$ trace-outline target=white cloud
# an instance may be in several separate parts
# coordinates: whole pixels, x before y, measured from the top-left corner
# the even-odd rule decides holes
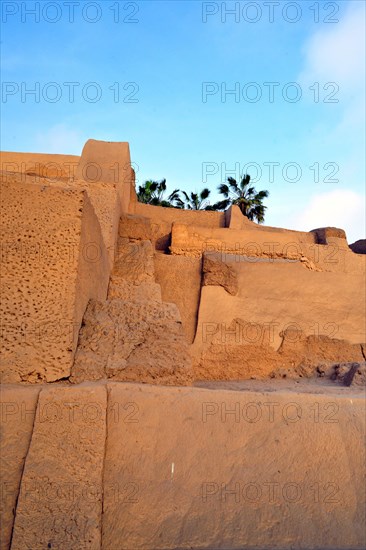
[[[329,192],[313,195],[306,206],[296,217],[289,221],[288,226],[294,229],[306,231],[320,227],[332,226],[345,229],[349,243],[365,237],[365,203],[366,197],[351,190],[338,189]]]
[[[306,83],[321,82],[336,82],[343,91],[355,92],[355,89],[364,89],[365,61],[365,6],[363,2],[350,2],[344,14],[337,23],[326,25],[312,35],[306,43],[304,49],[305,65],[299,80]]]
[[[360,138],[355,136],[356,132],[364,134],[365,102],[365,65],[366,61],[365,32],[365,2],[355,2],[351,1],[337,23],[325,25],[321,29],[310,36],[304,46],[304,66],[298,78],[303,89],[307,89],[315,83],[319,83],[319,101],[333,101],[338,100],[339,112],[340,117],[337,126],[328,130],[327,139],[334,142],[350,138],[356,145]],[[314,98],[315,91],[314,89],[309,97]],[[324,103],[331,108],[334,103]],[[334,83],[338,88],[334,87],[328,83]]]
[[[337,104],[323,104],[318,122],[304,148],[317,153],[321,157],[327,155],[340,166],[340,187],[347,183],[348,190],[340,189],[314,196],[298,219],[302,229],[311,229],[317,226],[333,225],[345,228],[350,242],[362,237],[365,232],[365,198],[356,192],[364,188],[365,182],[365,50],[365,2],[348,1],[342,14],[338,15],[339,23],[324,25],[310,36],[303,47],[304,65],[298,79],[304,89],[319,81],[320,103],[324,100],[325,93],[332,92],[331,87],[324,91],[323,86],[329,82],[335,82],[340,88],[334,97],[339,100]]]
[[[81,133],[71,128],[64,124],[59,124],[52,127],[48,130],[42,133],[38,133],[35,137],[36,148],[37,152],[57,154],[71,154],[80,155],[83,147],[88,137],[83,137]]]

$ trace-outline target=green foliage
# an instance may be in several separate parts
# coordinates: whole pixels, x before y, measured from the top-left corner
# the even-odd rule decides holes
[[[141,186],[138,187],[137,196],[138,201],[147,204],[166,207],[173,207],[181,209],[199,210],[208,209],[208,202],[207,200],[210,194],[210,191],[207,187],[198,193],[191,192],[189,195],[184,191],[176,189],[166,197],[165,196],[167,188],[166,183],[166,178],[160,181],[148,180]],[[179,195],[182,194],[183,198]]]
[[[233,178],[229,177],[227,181],[229,184],[220,184],[218,188],[219,193],[223,195],[225,199],[216,203],[212,206],[212,210],[225,210],[231,205],[238,205],[244,216],[253,221],[255,220],[259,223],[264,223],[264,217],[267,207],[263,205],[263,200],[269,196],[269,191],[264,190],[257,192],[253,186],[250,186],[250,175],[246,174],[241,179],[239,183]]]
[[[250,176],[246,173],[238,183],[234,178],[229,177],[226,183],[219,185],[218,191],[225,198],[212,205],[208,204],[208,198],[210,194],[210,190],[206,187],[197,193],[191,192],[189,195],[187,192],[176,189],[166,197],[167,186],[166,185],[166,178],[160,181],[148,180],[143,185],[138,187],[137,197],[140,202],[157,206],[170,207],[193,210],[222,211],[227,209],[230,205],[238,205],[244,216],[253,221],[255,220],[263,224],[265,212],[267,207],[263,205],[263,200],[269,196],[269,192],[265,190],[257,192],[254,187],[250,185]]]
[[[203,188],[199,193],[195,193],[191,192],[189,195],[184,191],[181,192],[183,196],[183,200],[179,197],[179,203],[181,207],[186,209],[193,210],[203,210],[208,209],[209,205],[207,200],[210,194],[210,190],[207,188]]]
[[[179,191],[180,190],[176,189],[170,194],[165,198],[166,189],[167,189],[166,183],[166,179],[159,181],[148,180],[141,186],[139,186],[137,193],[137,197],[138,201],[143,203],[157,206],[170,207],[181,207],[175,204],[179,197]]]

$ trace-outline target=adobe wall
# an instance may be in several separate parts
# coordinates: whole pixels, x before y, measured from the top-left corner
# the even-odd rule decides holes
[[[74,317],[79,329],[88,303],[90,299],[101,300],[106,299],[111,271],[108,256],[108,252],[102,237],[101,227],[88,194],[84,191],[83,196],[83,213],[81,222],[81,233],[79,243],[79,248],[78,267],[75,292],[75,298]]]
[[[151,219],[154,223],[162,222],[166,222],[170,224],[175,223],[192,224],[205,227],[225,227],[225,212],[185,210],[176,208],[169,208],[151,205],[137,202],[133,202],[130,206],[129,213],[139,215]]]
[[[301,245],[310,245],[315,244],[314,234],[283,230],[277,231],[273,229],[265,230],[260,226],[247,224],[243,229],[221,228],[209,228],[196,225],[181,224],[177,222],[173,224],[171,253],[189,256],[199,256],[205,251],[215,250],[225,253],[244,254],[250,256],[268,256],[272,253],[288,255],[301,249]]]
[[[365,275],[365,258],[352,252],[348,245],[344,231],[336,228],[321,228],[308,232],[295,231],[255,224],[244,217],[237,206],[227,209],[222,220],[228,227],[208,227],[201,224],[205,213],[187,212],[200,223],[178,223],[179,211],[140,204],[139,214],[122,214],[119,230],[120,238],[136,240],[151,240],[157,252],[155,256],[155,278],[161,286],[164,301],[172,301],[178,306],[188,341],[194,343],[191,352],[194,359],[195,375],[198,379],[236,379],[270,375],[274,372],[292,370],[295,376],[304,367],[309,376],[321,363],[329,364],[341,361],[364,361],[361,345],[366,341],[364,331],[363,291]],[[259,324],[263,339],[233,342],[226,338],[222,341],[217,333],[243,330],[249,323]],[[289,335],[282,334],[293,322],[301,331],[295,346]],[[216,335],[202,346],[202,326],[211,328]],[[206,268],[208,254],[216,252],[219,266]],[[251,313],[251,295],[260,305],[255,315]],[[239,294],[249,288],[252,292],[248,300]],[[160,219],[158,215],[176,220],[171,223]],[[268,342],[268,322],[272,340]],[[151,217],[141,216],[142,211]]]
[[[45,178],[17,173],[7,172],[0,172],[0,183],[14,184],[39,185],[46,187],[81,191],[85,190],[87,192],[101,227],[103,239],[108,252],[110,267],[113,268],[114,257],[117,238],[119,221],[121,210],[120,202],[116,186],[100,182],[91,183],[84,180],[63,180],[46,177]]]
[[[287,261],[283,259],[253,258],[215,253],[205,253],[203,266],[204,276],[201,294],[197,330],[192,352],[195,359],[195,374],[197,378],[212,379],[240,379],[253,377],[266,377],[283,368],[290,375],[315,371],[317,366],[329,366],[340,361],[364,361],[365,327],[365,273],[347,273],[310,270],[299,261]]]
[[[323,282],[339,289],[344,285],[362,285],[365,271],[365,257],[350,250],[344,231],[336,228],[320,228],[310,232],[302,232],[264,226],[253,223],[243,216],[236,205],[223,212],[190,211],[139,204],[133,187],[134,175],[131,165],[128,143],[113,143],[90,140],[84,146],[81,157],[62,155],[37,155],[22,153],[3,153],[2,161],[11,171],[1,172],[4,185],[31,186],[42,180],[42,189],[52,189],[69,193],[87,191],[83,201],[83,218],[77,271],[79,275],[74,284],[79,301],[75,306],[76,319],[82,318],[89,298],[101,295],[115,263],[117,239],[122,242],[151,241],[155,250],[171,254],[155,254],[155,280],[161,287],[164,301],[174,302],[180,310],[184,329],[188,342],[196,340],[193,351],[201,335],[195,332],[199,316],[205,316],[205,296],[216,287],[219,292],[229,292],[228,305],[234,298],[230,289],[233,281],[217,282],[218,273],[202,268],[202,255],[208,251],[217,251],[223,264],[232,264],[231,254],[253,270],[253,294],[263,293],[262,285],[271,288],[271,294],[287,295],[281,291],[284,280],[306,277],[304,289],[313,289],[314,282],[320,286],[314,291],[321,297],[322,278],[326,273],[339,274],[340,278]],[[62,177],[45,176],[42,166],[52,167],[52,162],[65,167]],[[237,289],[248,287],[248,269],[242,279],[239,270],[234,277]],[[239,300],[238,311],[246,310],[247,304]],[[217,316],[226,320],[225,313],[216,311]],[[85,260],[83,253],[86,245],[89,257]],[[328,304],[323,292],[324,313]],[[98,219],[92,224],[87,223],[94,215]],[[268,272],[264,262],[271,259]],[[355,307],[347,318],[354,318]],[[307,306],[313,301],[310,291]],[[108,254],[108,262],[105,261],[105,248]],[[24,173],[13,172],[20,167]],[[202,322],[212,323],[211,317]],[[350,335],[345,329],[345,340]],[[344,274],[356,277],[342,278]],[[277,270],[283,270],[277,278]],[[215,295],[209,298],[215,303]],[[205,283],[201,292],[202,279]],[[299,270],[300,276],[292,270]],[[273,312],[280,317],[281,312]],[[312,313],[315,319],[318,313]]]
[[[295,550],[313,547],[348,550],[365,547],[363,478],[365,421],[365,403],[357,378],[350,389],[338,382],[303,386],[276,386],[277,377],[327,376],[327,368],[344,361],[348,375],[357,362],[361,380],[365,370],[365,256],[350,251],[344,232],[336,228],[319,228],[309,233],[259,226],[245,219],[235,207],[225,213],[184,211],[136,203],[128,144],[88,141],[81,157],[5,153],[5,160],[15,162],[2,173],[1,259],[2,279],[0,311],[2,319],[1,422],[1,549],[85,547],[99,549],[252,548]],[[77,174],[43,172],[51,157],[65,163],[77,159]],[[265,378],[249,390],[231,381],[229,391],[214,380],[243,380]],[[38,386],[12,384],[46,382]]]
[[[318,244],[317,232],[300,232],[282,229],[259,226],[249,222],[242,229],[222,228],[210,228],[193,225],[174,223],[172,227],[172,234],[170,250],[172,254],[194,257],[199,257],[206,251],[218,251],[223,257],[227,254],[233,254],[251,257],[255,259],[260,257],[292,260],[299,259],[308,269],[315,270],[348,273],[364,273],[365,259],[351,251],[344,237],[336,236],[328,236],[325,244]]]
[[[181,256],[173,256],[157,252],[154,257],[155,271],[155,280],[161,285],[162,299],[166,302],[172,302],[176,304],[181,314],[184,332],[189,343],[193,343],[195,337],[201,288],[202,270],[202,260],[199,258],[189,258]]]
[[[101,529],[103,472],[106,437],[107,387],[61,387],[57,385],[44,388],[39,395],[31,439],[25,462],[16,508],[11,545],[11,549],[30,548],[88,548],[97,550],[101,548]]]
[[[5,348],[5,359],[2,364],[3,381],[51,381],[69,375],[76,346],[79,328],[89,299],[105,299],[117,244],[120,213],[128,209],[134,177],[131,167],[128,143],[112,143],[90,140],[85,145],[81,156],[5,152],[1,154],[1,177],[4,212],[2,242],[3,286],[6,291],[2,303],[4,310],[2,334]]]
[[[0,390],[0,427],[1,431],[0,446],[0,470],[1,474],[0,503],[0,550],[9,550],[15,514],[25,461],[31,440],[38,397],[41,388],[39,385],[33,386],[7,385],[2,384]]]
[[[244,229],[218,228],[173,224],[171,255],[157,253],[155,257],[157,279],[161,285],[164,299],[175,303],[180,310],[185,331],[190,342],[195,342],[191,349],[196,379],[246,379],[251,377],[286,376],[312,376],[318,367],[331,365],[340,362],[364,362],[366,337],[364,328],[365,280],[365,257],[355,255],[349,248],[343,231],[332,228],[319,229],[309,233],[259,226],[247,220],[243,223]],[[210,257],[216,260],[208,266]],[[290,335],[293,328],[297,334]],[[248,255],[240,255],[244,250]],[[316,244],[320,240],[325,244]]]
[[[134,404],[134,423],[130,423],[121,438],[121,426],[112,415],[108,416],[108,442],[106,450],[104,481],[107,487],[124,487],[129,481],[129,505],[121,505],[111,490],[105,492],[103,523],[103,547],[124,549],[229,548],[297,549],[314,547],[314,541],[322,548],[359,548],[364,543],[363,516],[364,507],[361,483],[362,462],[365,456],[362,444],[364,429],[364,404],[362,399],[337,398],[331,412],[338,411],[333,423],[315,422],[312,410],[315,395],[259,393],[200,389],[133,387],[110,384],[110,403],[125,403],[127,398]],[[330,396],[316,395],[319,410],[326,412]],[[312,488],[319,487],[321,495],[315,504]],[[270,418],[266,412],[270,402],[275,412]],[[153,453],[148,451],[152,433]],[[288,496],[297,502],[288,503]],[[328,499],[328,490],[334,495]],[[274,491],[269,497],[270,486]],[[286,417],[297,421],[289,422]]]
[[[152,242],[154,249],[167,252],[171,243],[171,237],[172,223],[161,220],[154,221],[152,218],[134,214],[127,214],[123,213],[121,216],[119,226],[119,238],[122,238],[138,240],[149,240]]]
[[[46,186],[87,191],[101,226],[104,242],[108,252],[110,266],[112,270],[118,233],[119,218],[122,212],[128,209],[129,199],[134,180],[134,173],[131,167],[129,148],[128,143],[111,143],[93,140],[88,140],[85,145],[81,156],[36,154],[30,153],[1,153],[1,180],[8,183],[39,184]]]
[[[70,381],[75,384],[85,381],[108,379],[116,381],[142,382],[151,384],[172,385],[190,385],[192,381],[192,368],[188,342],[183,332],[181,316],[176,304],[163,302],[160,285],[155,280],[154,251],[150,241],[131,242],[122,238],[118,243],[115,266],[111,276],[107,300],[91,300],[85,313]]]
[[[364,515],[365,511],[363,475],[364,466],[365,406],[362,392],[349,391],[344,395],[325,392],[309,393],[285,389],[275,392],[265,389],[256,391],[191,388],[170,388],[117,382],[105,384],[88,383],[74,387],[55,385],[42,388],[39,397],[5,389],[2,395],[3,458],[10,461],[2,486],[4,502],[15,505],[3,519],[2,550],[7,550],[12,529],[12,548],[68,548],[164,550],[179,548],[251,548],[297,550],[305,548],[340,549],[360,549],[365,547]],[[14,452],[14,433],[19,434],[18,453]],[[24,417],[24,403],[29,413]]]
[[[87,302],[91,297],[104,298],[107,291],[109,276],[108,260],[98,221],[85,192],[44,186],[3,183],[1,187],[2,203],[1,229],[2,267],[1,315],[2,321],[3,355],[1,366],[2,382],[21,382],[54,381],[69,375],[77,342],[77,336]],[[92,260],[96,249],[98,254],[98,262]]]
[[[115,186],[118,193],[121,208],[121,212],[128,212],[131,198],[131,187],[134,183],[135,176],[131,165],[129,145],[127,142],[107,142],[91,139],[85,143],[79,163],[76,172],[76,178],[79,180],[84,180],[90,183],[99,182]]]
[[[53,180],[60,179],[67,179],[75,176],[77,167],[79,163],[80,157],[75,155],[32,153],[4,152],[0,152],[0,170],[9,172],[20,173],[27,175],[39,176],[39,178],[48,178]],[[40,183],[38,181],[34,183]]]
[[[151,240],[156,250],[168,251],[171,244],[172,225],[177,222],[182,223],[189,224],[193,223],[203,227],[225,227],[225,213],[219,212],[180,210],[182,209],[160,207],[137,202],[136,192],[132,192],[129,213],[122,213],[119,234],[128,238],[142,238]]]

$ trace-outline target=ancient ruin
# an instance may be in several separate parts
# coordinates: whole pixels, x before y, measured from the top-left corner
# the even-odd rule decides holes
[[[135,550],[273,548],[355,549],[365,547],[364,451],[366,358],[365,313],[365,240],[349,245],[344,230],[327,226],[303,232],[259,225],[245,218],[236,205],[223,212],[179,210],[138,203],[128,144],[88,140],[80,156],[15,153],[1,153],[1,510],[1,550],[72,549]]]

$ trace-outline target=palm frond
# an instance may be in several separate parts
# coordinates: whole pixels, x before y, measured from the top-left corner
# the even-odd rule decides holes
[[[178,197],[179,199],[179,194],[180,190],[179,189],[175,189],[168,197],[168,201],[172,201],[177,199]]]
[[[201,192],[200,195],[200,199],[203,200],[207,199],[209,196],[211,192],[208,188],[204,188]]]
[[[269,195],[269,191],[265,190],[261,190],[263,191],[258,192],[256,196],[259,200],[261,200],[268,197]]]
[[[229,195],[229,187],[225,184],[220,184],[218,187],[218,192],[226,197],[230,196]]]
[[[226,200],[219,201],[217,202],[209,208],[205,208],[207,209],[214,210],[220,210],[218,211],[226,210],[231,203],[230,199],[226,199]]]

